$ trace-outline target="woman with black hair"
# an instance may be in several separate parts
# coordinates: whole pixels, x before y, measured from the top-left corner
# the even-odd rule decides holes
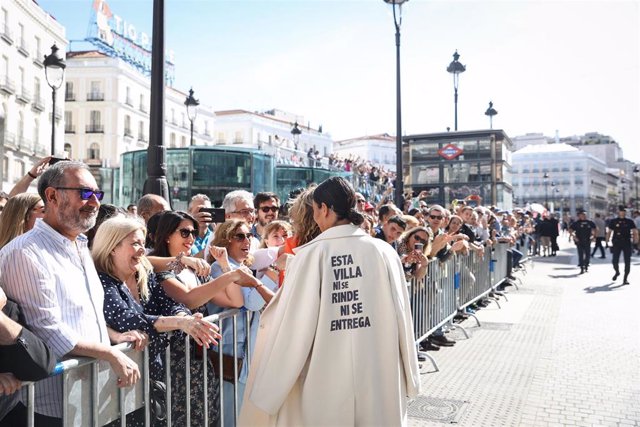
[[[251,364],[239,425],[406,425],[407,398],[416,396],[419,391],[419,376],[408,295],[400,258],[389,244],[366,234],[360,227],[364,217],[355,210],[356,196],[351,186],[344,178],[332,177],[316,187],[313,196],[314,219],[322,232],[315,239],[296,249],[296,255],[289,263],[284,285],[264,311]]]

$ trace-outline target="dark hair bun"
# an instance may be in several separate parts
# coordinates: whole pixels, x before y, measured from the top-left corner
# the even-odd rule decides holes
[[[364,216],[360,213],[354,209],[350,209],[349,214],[348,212],[347,218],[351,223],[358,226],[362,224],[364,221]]]

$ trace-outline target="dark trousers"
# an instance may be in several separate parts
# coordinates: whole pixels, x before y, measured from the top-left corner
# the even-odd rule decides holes
[[[620,253],[623,252],[625,265],[624,274],[624,278],[626,279],[630,273],[631,261],[632,246],[630,242],[627,242],[622,244],[618,243],[613,243],[612,248],[612,262],[615,272],[619,274],[619,263]]]
[[[27,409],[25,405],[20,402],[0,421],[0,427],[8,427],[27,426]],[[45,416],[34,412],[34,425],[37,427],[63,427],[62,419]]]
[[[594,247],[592,252],[591,255],[593,257],[598,249],[600,249],[601,255],[601,257],[605,258],[605,251],[603,246],[602,245],[603,240],[604,242],[604,237],[596,237],[596,239]]]
[[[586,241],[584,242],[580,241],[576,243],[578,255],[579,265],[580,267],[585,268],[589,266],[590,260],[590,241]]]

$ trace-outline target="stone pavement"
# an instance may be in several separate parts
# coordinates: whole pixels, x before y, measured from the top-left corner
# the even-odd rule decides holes
[[[519,290],[509,286],[507,297],[509,301],[500,300],[501,309],[494,303],[476,313],[482,326],[469,319],[462,324],[470,334],[470,339],[465,339],[461,331],[453,331],[448,335],[458,341],[456,346],[429,353],[437,360],[440,371],[435,373],[430,362],[423,362],[422,394],[409,405],[409,426],[440,426],[449,423],[465,426],[640,426],[640,317],[635,313],[640,305],[640,256],[632,257],[631,285],[621,286],[622,279],[612,282],[613,270],[608,252],[607,259],[594,259],[588,273],[580,276],[575,248],[565,237],[560,239],[561,250],[556,257],[536,258],[528,267]]]

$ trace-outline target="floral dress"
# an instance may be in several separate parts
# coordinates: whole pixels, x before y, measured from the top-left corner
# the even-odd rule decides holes
[[[171,343],[171,360],[172,424],[176,426],[186,425],[186,388],[185,369],[186,365],[185,334],[180,331],[174,331],[170,340],[166,333],[158,333],[153,325],[159,316],[191,315],[191,311],[168,296],[159,282],[165,279],[168,273],[161,273],[160,278],[150,271],[148,280],[149,298],[139,302],[133,297],[126,284],[107,274],[99,272],[105,295],[103,311],[107,325],[118,332],[123,332],[136,329],[149,334],[149,351],[150,375],[153,380],[165,382],[166,378],[164,360],[166,346]],[[204,426],[204,407],[203,364],[195,356],[196,343],[191,341],[191,425]],[[219,386],[211,365],[207,370],[208,375],[209,425],[215,425],[218,417],[218,398]],[[127,426],[144,425],[144,418],[134,417],[127,417]]]

